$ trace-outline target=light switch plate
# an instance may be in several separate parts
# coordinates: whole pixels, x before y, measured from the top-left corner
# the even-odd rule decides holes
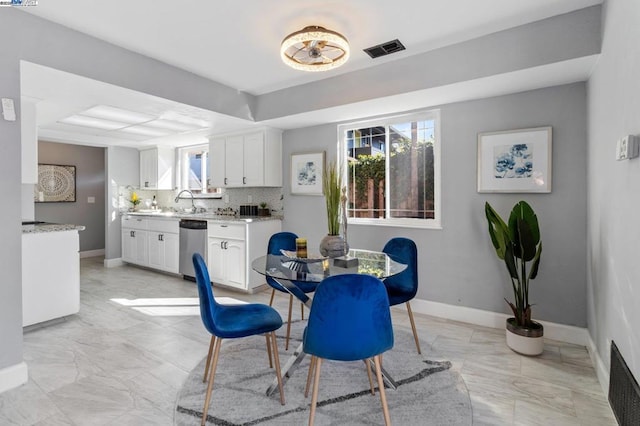
[[[89,196],[87,200],[87,202],[91,204],[95,203],[95,197],[91,196]]]
[[[12,99],[8,98],[2,98],[1,100],[3,117],[7,121],[15,121],[16,119],[14,103]]]

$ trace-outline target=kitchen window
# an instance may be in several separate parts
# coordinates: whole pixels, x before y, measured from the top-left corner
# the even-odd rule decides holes
[[[213,187],[209,186],[210,178],[209,144],[203,144],[179,148],[178,153],[179,163],[178,167],[179,181],[179,190],[189,189],[196,197],[204,198],[206,197],[213,198],[219,198],[222,194],[220,188]]]
[[[408,115],[387,117],[348,124],[338,126],[340,153],[340,160],[346,177],[348,198],[347,215],[349,224],[362,224],[430,228],[440,228],[440,161],[439,110],[431,110]]]

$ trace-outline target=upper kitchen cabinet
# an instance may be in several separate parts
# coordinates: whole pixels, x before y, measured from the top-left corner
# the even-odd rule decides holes
[[[247,133],[216,137],[210,138],[210,150],[211,186],[218,187],[277,187],[282,186],[282,148],[281,131],[273,129],[263,129]]]
[[[156,147],[158,148],[149,149],[140,151],[140,188],[147,189],[166,189],[170,190],[174,189],[174,165],[175,157],[173,148]]]

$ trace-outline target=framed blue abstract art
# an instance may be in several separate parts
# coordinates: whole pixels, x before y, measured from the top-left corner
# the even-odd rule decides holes
[[[534,128],[496,132],[478,133],[478,188],[478,192],[524,193],[528,192],[547,193],[551,192],[552,162],[552,127],[547,127]]]

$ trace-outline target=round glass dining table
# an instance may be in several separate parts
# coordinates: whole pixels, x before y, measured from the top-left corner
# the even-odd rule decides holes
[[[319,282],[330,276],[342,274],[367,274],[382,279],[398,274],[408,266],[395,260],[386,253],[352,248],[346,258],[328,259],[319,258],[301,259],[293,258],[283,255],[277,255],[269,254],[255,259],[252,263],[252,269],[261,274],[272,278],[309,307],[311,307],[310,298],[295,286],[295,282]],[[346,267],[349,261],[357,264],[354,266]]]
[[[314,282],[319,283],[328,276],[343,274],[367,274],[382,279],[395,275],[405,270],[407,265],[393,259],[385,253],[358,249],[351,249],[347,257],[332,259],[298,259],[282,255],[269,254],[255,259],[252,263],[252,269],[261,274],[272,278],[309,308],[312,304],[312,299],[297,286],[295,282]],[[305,356],[302,342],[282,368],[283,382],[284,384]],[[390,388],[395,389],[397,385],[393,378],[381,367],[382,377]],[[279,386],[276,379],[267,390],[267,395],[273,394]]]

